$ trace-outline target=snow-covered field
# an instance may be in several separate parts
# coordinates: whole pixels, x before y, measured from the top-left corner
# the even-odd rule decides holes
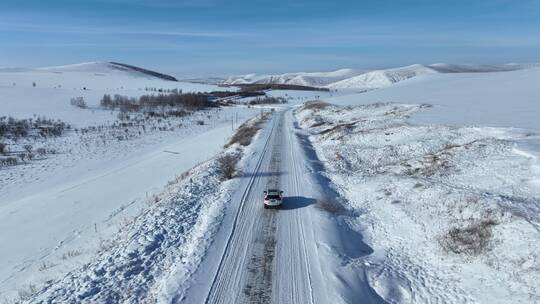
[[[537,118],[538,114],[540,90],[540,68],[532,68],[515,71],[486,73],[453,73],[424,75],[397,83],[389,87],[356,94],[352,91],[340,90],[337,96],[325,100],[339,105],[366,104],[377,102],[416,103],[426,103],[434,106],[431,108],[420,112],[413,116],[413,121],[420,123],[437,123],[459,125],[483,125],[499,127],[512,127],[540,131],[540,125]]]
[[[153,117],[132,113],[128,120],[116,110],[105,110],[99,103],[104,94],[134,97],[173,90],[192,92],[225,90],[217,86],[163,80],[143,71],[109,63],[99,62],[39,69],[0,69],[0,116],[37,120],[42,115],[70,125],[60,136],[2,137],[8,148],[0,157],[23,156],[17,164],[0,167],[0,280],[0,302],[175,303],[231,302],[316,303],[355,303],[359,301],[399,303],[539,303],[540,297],[535,284],[540,280],[540,136],[537,122],[540,68],[522,65],[419,65],[368,72],[347,69],[331,72],[231,77],[228,82],[271,82],[332,87],[331,91],[268,91],[267,96],[286,98],[289,104],[210,108],[179,116]],[[240,124],[265,111],[272,111],[271,119],[248,146],[223,146]],[[282,210],[264,210],[259,203],[260,195],[271,183],[286,191]],[[232,180],[225,180],[221,155],[242,155],[238,172]],[[81,108],[69,104],[73,97],[82,97],[89,107]],[[306,103],[310,100],[323,100],[330,103]]]
[[[134,71],[111,68],[109,63],[90,63],[53,68],[26,70],[0,70],[0,115],[24,119],[44,116],[68,123],[72,127],[59,137],[4,139],[9,153],[18,153],[24,145],[32,145],[33,152],[41,148],[55,153],[36,154],[32,159],[26,159],[13,166],[4,166],[0,170],[0,238],[3,245],[0,250],[0,300],[26,297],[36,289],[74,269],[83,265],[105,246],[110,238],[134,216],[138,215],[166,184],[185,171],[217,154],[236,126],[261,111],[243,107],[211,109],[195,112],[188,116],[150,119],[140,124],[126,125],[117,119],[118,111],[103,110],[97,106],[103,94],[118,94],[133,97],[153,93],[145,88],[168,90],[175,89],[189,92],[218,90],[216,86],[166,81]],[[88,109],[81,109],[70,104],[70,98],[82,96],[88,104]]]
[[[370,284],[386,301],[393,303],[425,303],[430,302],[453,303],[534,303],[540,301],[536,283],[540,280],[539,264],[540,190],[537,156],[521,149],[518,143],[538,140],[538,136],[529,130],[483,126],[479,123],[474,126],[437,124],[436,118],[429,124],[421,124],[415,119],[421,112],[437,111],[437,98],[429,99],[435,106],[426,105],[424,96],[442,96],[442,102],[455,109],[464,104],[455,94],[471,94],[477,100],[494,97],[486,85],[502,87],[494,106],[508,111],[515,105],[529,105],[528,111],[539,108],[530,102],[538,88],[531,85],[539,76],[514,89],[492,81],[503,79],[520,84],[526,77],[519,77],[521,73],[534,73],[529,70],[506,73],[452,76],[454,82],[445,82],[438,78],[404,82],[388,89],[327,99],[343,106],[314,103],[297,113],[301,126],[310,132],[318,155],[325,164],[326,173],[359,217],[347,221],[350,225],[363,234],[375,252],[367,258],[366,269]],[[485,100],[481,106],[489,119],[502,113],[491,113],[490,102]],[[521,116],[512,115],[515,127],[530,127],[531,120],[520,126]],[[512,101],[503,99],[513,92]],[[439,90],[434,90],[431,83],[437,83]],[[460,92],[449,96],[445,92]],[[382,103],[384,97],[392,103]]]
[[[83,97],[90,108],[97,106],[104,94],[119,94],[134,97],[153,92],[144,90],[149,88],[164,89],[178,89],[184,92],[201,92],[226,89],[211,85],[181,82],[167,81],[135,71],[119,69],[106,62],[92,62],[87,63],[56,67],[29,69],[0,69],[0,115],[8,115],[18,118],[28,118],[34,115],[45,115],[50,118],[59,119],[81,127],[114,121],[116,116],[106,111],[87,111],[70,107],[70,99],[74,97]]]
[[[219,156],[227,154],[249,154],[250,150],[235,144],[217,156],[192,168],[168,183],[164,190],[146,199],[146,206],[124,221],[114,235],[100,244],[98,254],[94,255],[87,264],[59,280],[50,281],[39,287],[39,291],[28,298],[32,301],[54,302],[120,303],[169,303],[192,283],[189,279],[198,267],[219,226],[227,208],[227,203],[239,180],[226,181],[222,179],[222,169]]]

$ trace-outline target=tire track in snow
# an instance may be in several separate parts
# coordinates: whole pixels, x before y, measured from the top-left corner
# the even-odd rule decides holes
[[[274,288],[275,294],[273,303],[315,303],[315,298],[313,288],[313,275],[311,271],[318,266],[310,263],[315,252],[307,252],[314,249],[314,237],[310,238],[310,245],[305,231],[311,225],[305,223],[310,221],[309,212],[300,207],[312,199],[301,196],[306,194],[305,179],[303,168],[304,164],[303,160],[299,160],[296,154],[300,151],[296,147],[297,141],[294,137],[292,114],[290,110],[286,114],[286,123],[288,127],[284,128],[283,137],[287,144],[283,146],[286,158],[282,161],[287,166],[289,173],[286,179],[282,181],[287,196],[284,202],[284,212],[280,213],[278,231],[278,242],[276,266],[276,271],[279,275],[275,279],[276,284]]]
[[[261,237],[257,239],[251,258],[247,267],[248,273],[248,279],[243,291],[247,298],[247,303],[271,303],[272,287],[273,263],[275,254],[276,236],[275,238],[276,226],[276,219],[275,212],[270,211],[264,214],[264,226]]]
[[[267,154],[268,147],[274,138],[276,126],[275,117],[272,121],[272,127],[269,135],[265,143],[260,157],[250,178],[250,180],[242,196],[241,203],[236,213],[233,225],[218,267],[213,279],[212,286],[204,303],[209,303],[236,302],[238,295],[231,295],[229,292],[231,288],[238,290],[242,287],[242,272],[244,269],[245,261],[250,249],[248,246],[244,246],[246,241],[244,238],[251,238],[254,223],[251,212],[253,208],[261,208],[261,205],[253,206],[247,206],[247,202],[254,186],[260,182],[260,170]]]
[[[262,231],[256,239],[252,252],[252,256],[247,266],[248,274],[248,278],[244,289],[244,293],[247,297],[246,303],[270,303],[272,299],[272,286],[273,264],[275,254],[276,238],[276,214],[277,210],[265,210],[263,214],[263,226]],[[282,137],[278,137],[279,142],[274,141],[269,170],[271,177],[267,183],[266,189],[281,189],[280,177]],[[278,123],[278,130],[282,131],[282,115]]]

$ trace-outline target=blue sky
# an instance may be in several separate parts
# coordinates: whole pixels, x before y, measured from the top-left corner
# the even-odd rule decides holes
[[[226,75],[253,72],[277,72],[330,70],[347,67],[370,69],[418,63],[448,62],[456,63],[540,62],[540,1],[536,0],[384,0],[284,1],[241,0],[233,1],[211,0],[190,0],[184,1],[162,0],[149,1],[141,0],[3,0],[0,4],[0,67],[25,67],[57,65],[89,61],[120,61],[182,76]]]

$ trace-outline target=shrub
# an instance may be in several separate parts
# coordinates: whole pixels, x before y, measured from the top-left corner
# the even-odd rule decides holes
[[[64,260],[68,260],[67,259],[79,256],[81,253],[81,251],[77,250],[70,250],[68,251],[62,255],[62,259]]]
[[[44,148],[39,148],[35,151],[41,156],[45,156],[43,155],[47,154],[47,150]]]
[[[249,121],[241,125],[225,146],[228,147],[236,143],[241,144],[239,145],[245,146],[249,145],[256,134],[261,128],[263,123],[266,118],[266,116],[255,121]]]
[[[17,165],[18,161],[16,157],[8,157],[6,158],[0,158],[0,166],[12,166]]]
[[[33,146],[29,144],[25,144],[23,147],[25,151],[28,151],[26,152],[31,153],[33,149]]]
[[[5,155],[7,152],[7,144],[0,142],[0,154]]]
[[[345,214],[347,210],[345,208],[341,203],[334,198],[327,197],[323,197],[323,198],[317,200],[317,202],[316,206],[321,210],[323,210],[332,214]]]
[[[38,289],[35,284],[30,284],[18,290],[18,292],[19,300],[23,302],[26,301],[30,300],[38,291]]]
[[[489,247],[490,242],[493,236],[492,227],[498,224],[494,219],[489,218],[487,219],[473,221],[462,227],[454,227],[449,230],[442,240],[442,246],[447,250],[456,254],[477,255],[486,251]]]
[[[54,120],[41,117],[34,119],[18,119],[11,117],[4,117],[0,117],[0,137],[5,137],[17,140],[17,139],[32,136],[40,136],[44,137],[53,136],[61,136],[66,129],[70,129],[70,125],[64,123],[59,120]]]
[[[225,180],[229,180],[236,176],[235,175],[237,171],[237,165],[241,157],[239,153],[233,153],[229,154],[226,154],[222,156],[218,159],[218,162],[222,179]]]
[[[314,100],[316,101],[309,101],[304,103],[303,109],[306,110],[319,110],[324,109],[330,106],[331,104],[318,100]]]
[[[38,268],[39,271],[41,272],[51,268],[55,266],[54,264],[47,262],[43,261],[45,262],[42,262]]]
[[[88,108],[86,103],[83,97],[74,97],[73,99],[72,97],[70,101],[71,105],[78,107],[82,109],[86,109]]]
[[[263,104],[283,104],[287,103],[287,100],[285,98],[279,97],[257,97],[249,102],[250,105]]]

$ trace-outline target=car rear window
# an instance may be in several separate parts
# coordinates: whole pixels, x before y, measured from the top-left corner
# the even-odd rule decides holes
[[[271,194],[273,195],[267,195],[266,198],[269,199],[279,199],[280,197],[280,196],[276,194]]]

